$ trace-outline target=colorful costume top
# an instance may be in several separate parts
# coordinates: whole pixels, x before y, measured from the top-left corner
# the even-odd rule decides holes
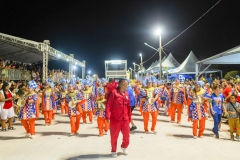
[[[194,120],[199,120],[205,117],[204,102],[205,91],[202,87],[199,92],[196,92],[193,90],[189,93],[188,98],[192,100],[192,102],[189,109],[189,114],[188,114],[190,119],[193,121]]]
[[[92,88],[91,87],[85,90],[80,91],[82,92],[83,98],[85,101],[82,105],[82,110],[85,111],[92,111],[93,107],[93,103],[92,96],[93,92],[92,94]]]
[[[25,120],[33,118],[36,118],[36,106],[38,95],[35,93],[31,93],[33,94],[29,94],[25,95],[23,99],[25,100],[25,102],[24,106],[19,106],[21,107],[20,110],[19,117],[18,115],[19,120]],[[31,103],[28,103],[29,100],[33,100],[35,102]]]
[[[78,110],[77,109],[77,105],[76,101],[81,100],[82,100],[82,98],[81,93],[76,90],[72,91],[74,92],[68,92],[68,94],[66,96],[66,100],[68,104],[68,108],[69,112],[68,113],[69,117],[73,116],[78,115],[80,114]]]
[[[43,110],[47,111],[50,110],[54,110],[55,105],[56,105],[53,95],[52,89],[50,88],[46,89],[44,92],[43,90],[43,95],[42,102],[43,100],[42,104],[43,104],[42,106]]]
[[[105,118],[106,114],[106,110],[105,112],[106,106],[106,99],[100,99],[96,101],[96,108],[97,112],[96,110],[96,116],[100,117]]]
[[[145,99],[145,101],[142,107],[143,107],[143,112],[153,112],[158,110],[157,104],[156,100],[155,102],[152,102],[153,99],[157,97],[155,96],[158,96],[159,92],[158,94],[157,90],[152,87],[150,88],[145,88],[144,90],[146,95],[142,97],[146,98]]]
[[[178,104],[183,104],[184,102],[184,92],[174,87],[172,87],[170,95],[170,99],[173,103]],[[179,84],[177,87],[181,88],[179,89],[184,89],[184,86],[183,86]]]
[[[37,101],[38,95],[34,92],[26,95],[22,95],[23,97],[21,98],[22,102],[20,106],[19,104],[20,108],[21,106],[20,110],[19,117],[18,115],[19,120],[25,120],[34,118],[38,118],[38,114],[37,109],[38,111],[37,105]],[[33,90],[35,90],[38,86],[36,82],[34,81],[29,81],[29,86],[27,87]],[[27,103],[31,100],[33,100],[33,103]]]

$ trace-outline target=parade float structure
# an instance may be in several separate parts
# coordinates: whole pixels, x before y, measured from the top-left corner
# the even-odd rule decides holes
[[[42,62],[43,64],[43,71],[42,76],[43,74],[42,81],[45,82],[48,78],[48,61],[50,60],[54,60],[58,59],[66,62],[69,63],[69,74],[68,78],[70,79],[71,78],[75,76],[73,75],[75,66],[79,66],[82,67],[82,78],[86,77],[85,76],[85,71],[86,63],[85,61],[81,61],[74,59],[74,54],[72,54],[68,55],[51,47],[50,45],[50,41],[45,39],[43,43],[25,39],[5,34],[1,33],[0,34],[0,57],[2,57],[2,59],[6,59],[25,63],[31,63]]]
[[[126,78],[130,77],[128,75],[127,64],[127,60],[105,60],[105,76],[107,79],[116,78]]]

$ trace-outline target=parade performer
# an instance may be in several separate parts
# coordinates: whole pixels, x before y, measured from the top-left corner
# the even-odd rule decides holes
[[[105,108],[106,110],[106,101],[105,97],[104,88],[99,88],[98,91],[98,97],[99,97],[96,101],[96,111],[97,121],[99,132],[99,136],[101,137],[105,134],[106,136],[109,128],[109,122],[108,124],[105,118],[106,114]]]
[[[62,88],[60,92],[60,102],[61,110],[61,114],[68,114],[68,106],[66,100],[66,96],[68,92],[67,91],[67,85],[63,85],[65,86],[62,86]]]
[[[51,87],[53,87],[53,84],[49,83],[51,82],[46,82],[46,84],[45,88],[42,93],[42,111],[44,116],[45,122],[44,126],[49,125],[47,126],[51,125],[53,113],[53,111],[55,107],[55,103],[53,95],[53,92]]]
[[[171,83],[168,82],[166,85],[166,86],[163,87],[161,94],[161,100],[163,104],[164,108],[164,112],[166,116],[171,116],[170,106],[169,95],[170,91],[171,93]]]
[[[108,96],[110,92],[117,88],[118,84],[119,83],[114,81],[116,80],[112,79],[110,80],[109,81],[106,85],[105,88],[105,98],[107,99]]]
[[[224,95],[222,94],[221,93],[220,88],[217,86],[216,85],[213,89],[213,92],[215,92],[211,95],[210,112],[212,115],[214,122],[214,126],[212,130],[215,135],[216,138],[219,138],[219,125],[221,122],[222,112],[225,110],[223,106],[224,99]]]
[[[66,101],[68,104],[68,115],[70,119],[70,121],[71,131],[70,136],[77,134],[78,129],[79,131],[80,124],[80,120],[81,116],[78,110],[77,106],[82,104],[83,102],[84,104],[84,100],[82,100],[81,94],[78,90],[74,90],[74,84],[70,82],[69,86],[68,84],[69,89],[67,94],[66,97]]]
[[[52,119],[55,119],[55,113],[57,113],[57,105],[59,104],[60,94],[59,90],[57,86],[58,85],[51,84],[53,85],[52,89],[53,87],[53,92],[52,93],[54,100],[54,106],[52,114]]]
[[[76,90],[81,91],[81,86],[82,88],[81,84],[81,81],[79,77],[76,78],[75,88]]]
[[[26,131],[27,132],[26,137],[35,138],[35,129],[36,111],[36,107],[38,95],[36,94],[34,90],[38,87],[37,86],[36,82],[32,80],[32,81],[29,82],[28,89],[28,93],[22,97],[22,98],[18,100],[18,105],[20,105],[20,112],[18,117]]]
[[[144,103],[142,107],[143,109],[143,113],[144,127],[145,133],[148,133],[149,130],[148,129],[149,114],[151,114],[152,118],[152,124],[151,131],[155,134],[157,133],[155,129],[157,121],[158,112],[157,101],[159,94],[156,89],[153,88],[152,85],[153,80],[155,84],[156,80],[154,77],[149,77],[145,79],[147,80],[146,81],[147,85],[144,89],[146,95],[142,98],[142,100]]]
[[[124,154],[126,155],[128,154],[127,150],[128,144],[129,146],[130,133],[129,124],[131,121],[131,113],[129,97],[128,93],[125,91],[127,90],[128,84],[127,80],[123,79],[121,79],[118,84],[118,88],[113,90],[109,95],[107,100],[106,111],[106,119],[109,124],[110,121],[110,127],[111,145],[111,149],[112,147],[111,153],[113,157],[117,157],[117,141],[120,130],[123,135],[123,141],[121,146],[121,150],[122,148]]]
[[[190,106],[188,115],[190,120],[193,122],[192,128],[193,130],[193,138],[196,139],[197,137],[197,130],[199,126],[198,137],[200,137],[201,138],[204,132],[205,127],[205,123],[206,119],[204,105],[204,99],[205,91],[202,87],[203,83],[202,81],[197,81],[199,82],[196,82],[194,89],[189,93],[188,97],[193,100]]]
[[[133,91],[132,87],[130,83],[130,80],[128,80],[129,85],[128,86],[127,90],[125,91],[127,91],[129,95],[131,110],[131,114],[134,109],[136,105],[136,99],[134,93],[134,89]],[[131,126],[130,131],[132,131],[138,128],[136,126],[133,121],[132,119],[131,123],[132,127]]]
[[[180,84],[180,80],[178,79],[176,79],[175,84],[173,84],[170,95],[170,100],[171,104],[170,108],[171,112],[171,121],[172,123],[175,122],[175,117],[176,111],[177,109],[177,123],[180,124],[181,122],[182,109],[184,102],[184,86]]]
[[[82,110],[83,114],[82,112],[83,123],[86,123],[86,119],[88,114],[90,123],[92,123],[93,111],[93,102],[92,97],[93,99],[93,94],[91,85],[91,81],[88,79],[87,79],[83,81],[84,87],[84,89],[82,91],[83,97],[85,101],[84,102],[82,105]]]

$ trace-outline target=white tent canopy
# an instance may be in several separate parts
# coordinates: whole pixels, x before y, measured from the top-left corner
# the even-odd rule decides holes
[[[172,53],[171,53],[166,57],[168,58],[164,57],[162,61],[162,65],[163,67],[174,68],[178,67],[180,65],[178,61],[173,57]],[[149,67],[147,71],[149,72],[151,71],[158,72],[159,70],[159,65],[160,65],[159,61],[155,64],[151,66],[153,67]]]
[[[218,54],[208,58],[201,61],[198,61],[197,64],[240,64],[240,45],[224,52]]]
[[[180,66],[174,69],[169,70],[169,74],[195,74],[196,70],[195,71],[195,66],[196,62],[200,61],[198,59],[192,51],[191,51],[187,58],[184,61]],[[207,73],[220,72],[219,70],[211,69],[205,69],[207,70],[202,70],[202,72]]]
[[[196,71],[196,79],[199,72],[199,66],[206,64],[209,64],[209,66],[212,64],[240,64],[240,45],[238,46],[233,48],[218,54],[203,60],[199,61],[197,61],[195,65]]]

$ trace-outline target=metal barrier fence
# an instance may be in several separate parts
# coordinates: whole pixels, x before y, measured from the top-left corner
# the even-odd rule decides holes
[[[52,77],[48,77],[51,79],[51,83],[52,82],[56,83],[54,82],[61,83],[62,78],[63,79],[67,80],[68,79],[68,75],[62,75],[58,76],[54,75]]]
[[[3,69],[0,69],[0,79],[1,81],[4,77],[9,80],[29,80],[31,79],[31,75],[30,71],[25,70],[13,69],[5,69],[5,73],[2,72]]]

